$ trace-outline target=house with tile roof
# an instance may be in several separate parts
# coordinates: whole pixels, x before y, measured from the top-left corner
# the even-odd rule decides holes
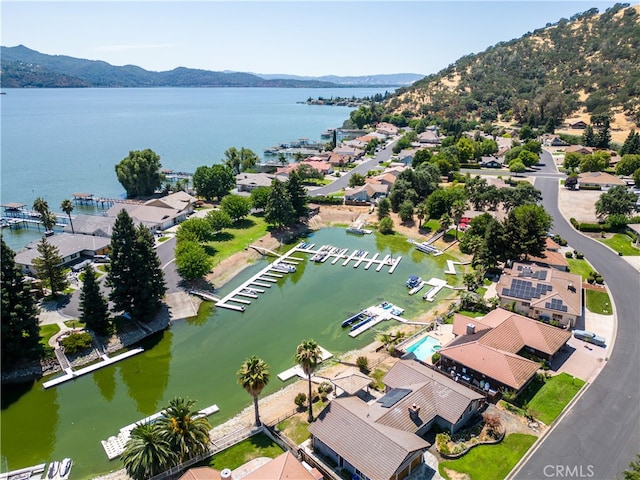
[[[582,280],[581,276],[569,272],[530,263],[514,262],[511,268],[504,268],[496,287],[497,294],[502,306],[513,306],[516,311],[537,319],[556,322],[564,327],[574,327],[577,320],[582,314]]]
[[[557,356],[571,336],[569,331],[499,308],[480,318],[472,318],[459,314],[454,314],[453,331],[455,338],[440,350],[440,368],[456,379],[460,379],[488,391],[496,391],[505,389],[520,393],[534,377],[540,367],[540,363],[530,358],[550,361]]]
[[[430,445],[422,436],[436,424],[455,432],[473,416],[484,402],[484,396],[469,389],[434,370],[414,360],[399,360],[382,379],[386,386],[385,394],[382,398],[365,401],[357,396],[340,397],[331,401],[309,428],[312,438],[313,449],[352,474],[367,479],[403,479],[423,463],[423,454]]]
[[[291,452],[287,451],[270,460],[256,459],[261,461],[250,461],[231,472],[228,469],[221,472],[211,467],[195,467],[187,470],[178,480],[235,480],[233,479],[255,480],[322,480],[323,476],[314,468],[306,468]]]
[[[344,197],[345,201],[366,202],[371,202],[388,195],[390,188],[387,184],[379,183],[365,183],[365,185],[345,189]]]
[[[555,241],[547,237],[546,239],[545,248],[542,256],[529,256],[529,261],[542,266],[547,266],[564,271],[569,271],[569,264],[564,254],[559,251],[560,247]]]

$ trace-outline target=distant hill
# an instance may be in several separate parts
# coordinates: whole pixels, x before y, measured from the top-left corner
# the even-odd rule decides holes
[[[288,75],[261,75],[239,72],[218,72],[180,67],[170,71],[152,72],[133,65],[121,66],[114,66],[102,61],[89,60],[60,55],[47,55],[20,45],[15,47],[0,47],[0,67],[2,71],[0,86],[6,88],[103,87],[279,87],[296,88],[300,87],[315,88],[343,86],[396,86],[407,85],[424,76],[415,74],[379,75],[360,77],[344,77],[330,76],[317,78]]]
[[[384,74],[361,76],[341,76],[329,75],[317,77],[298,76],[283,74],[258,74],[257,75],[266,79],[274,79],[278,78],[283,79],[311,80],[324,81],[342,85],[365,86],[406,86],[424,78],[424,75],[412,73]]]
[[[640,5],[617,4],[601,14],[594,8],[525,34],[521,38],[499,43],[480,53],[464,56],[436,74],[428,76],[408,87],[400,89],[386,104],[386,113],[399,114],[408,112],[417,117],[474,118],[483,122],[516,122],[536,127],[559,125],[569,117],[603,118],[607,116],[618,124],[612,127],[640,126]]]

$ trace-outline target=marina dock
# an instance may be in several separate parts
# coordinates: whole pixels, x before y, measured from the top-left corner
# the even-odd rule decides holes
[[[151,423],[164,414],[164,410],[121,428],[117,435],[109,437],[107,440],[102,440],[101,443],[109,460],[116,458],[122,454],[130,437],[131,432],[137,425]],[[198,411],[199,412],[193,417],[198,418],[205,417],[213,414],[219,411],[219,408],[215,404]]]
[[[300,365],[297,365],[278,374],[278,378],[283,381],[286,381],[296,376],[297,376],[303,379],[307,379],[307,377],[304,373]],[[321,363],[334,356],[327,350],[321,346],[318,346],[322,353],[321,356]]]
[[[253,303],[245,298],[259,299],[259,294],[264,294],[265,290],[257,289],[253,286],[269,288],[290,273],[295,272],[295,266],[305,258],[294,257],[295,253],[306,253],[312,255],[311,260],[317,263],[329,263],[335,265],[341,262],[342,266],[347,266],[350,262],[354,262],[354,268],[358,268],[361,263],[365,264],[364,270],[368,270],[371,266],[376,265],[376,272],[380,271],[385,267],[389,267],[389,273],[392,274],[403,257],[393,257],[387,254],[383,259],[379,259],[380,253],[376,253],[373,257],[367,258],[369,253],[362,250],[355,250],[349,254],[349,249],[337,247],[330,245],[324,245],[316,249],[314,244],[302,242],[284,255],[279,255],[274,252],[268,252],[279,256],[276,260],[222,298],[208,292],[196,291],[189,292],[216,302],[216,306],[237,311],[244,312],[246,307]],[[250,246],[257,249],[262,247]]]

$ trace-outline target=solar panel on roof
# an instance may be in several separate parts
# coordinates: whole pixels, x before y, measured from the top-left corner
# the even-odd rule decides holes
[[[386,395],[376,401],[382,404],[382,407],[389,408],[396,404],[399,401],[413,391],[410,389],[398,388],[394,388],[389,391]]]

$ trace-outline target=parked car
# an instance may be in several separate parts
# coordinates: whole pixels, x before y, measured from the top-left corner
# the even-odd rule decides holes
[[[605,346],[605,340],[603,337],[599,336],[592,332],[583,330],[579,330],[575,329],[573,333],[574,337],[589,343],[600,346]]]

